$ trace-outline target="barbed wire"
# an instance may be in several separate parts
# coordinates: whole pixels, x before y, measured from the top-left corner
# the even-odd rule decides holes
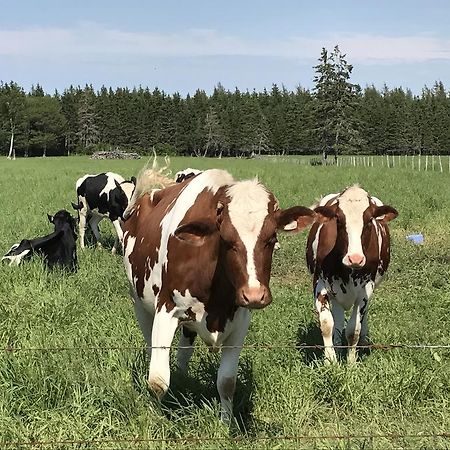
[[[317,435],[292,435],[270,436],[261,436],[251,437],[247,435],[231,437],[211,437],[207,436],[199,437],[189,436],[185,437],[145,438],[113,438],[82,440],[28,441],[10,441],[0,442],[0,445],[7,447],[18,446],[38,446],[63,445],[74,445],[93,444],[97,445],[120,444],[134,444],[157,443],[191,443],[214,442],[233,442],[238,443],[244,441],[253,442],[284,441],[306,441],[329,440],[359,440],[388,439],[392,440],[409,439],[450,439],[450,432],[432,433],[424,432],[415,434],[409,433],[383,433],[371,434],[367,433],[363,434],[346,434],[337,435],[333,434]]]
[[[166,346],[150,346],[122,345],[88,346],[70,346],[48,347],[16,347],[8,345],[3,348],[3,353],[34,352],[51,352],[74,351],[140,351],[150,349],[201,349],[202,347],[213,351],[223,349],[244,349],[257,350],[288,349],[301,351],[304,350],[324,350],[328,348],[341,349],[348,349],[353,348],[357,349],[386,350],[402,349],[411,350],[450,350],[450,344],[420,344],[398,343],[378,343],[363,345],[352,346],[348,345],[340,345],[328,346],[317,344],[288,344],[249,344],[239,345],[197,346],[193,345],[183,346],[174,345]]]

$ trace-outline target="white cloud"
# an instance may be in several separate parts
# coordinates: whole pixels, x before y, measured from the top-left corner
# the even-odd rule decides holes
[[[270,38],[258,40],[223,34],[211,29],[192,29],[179,32],[167,33],[137,32],[119,30],[92,23],[86,23],[66,29],[52,28],[37,28],[22,30],[0,30],[0,56],[7,56],[19,58],[54,60],[60,61],[70,57],[72,61],[77,59],[112,60],[118,58],[177,57],[226,56],[280,57],[303,60],[317,59],[323,46],[330,49],[338,44],[350,62],[366,63],[377,62],[416,62],[430,60],[450,60],[450,40],[438,38],[432,35],[419,35],[394,37],[369,34],[329,34],[321,38],[298,36],[286,38]]]

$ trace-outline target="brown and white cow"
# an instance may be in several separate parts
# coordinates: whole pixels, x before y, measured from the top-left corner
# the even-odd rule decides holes
[[[217,380],[217,386],[221,401],[221,418],[228,422],[232,416],[232,406],[239,355],[250,323],[250,310],[263,308],[271,303],[272,299],[269,283],[273,250],[278,230],[297,231],[314,222],[315,213],[308,208],[297,206],[284,210],[279,208],[275,196],[256,180],[237,182],[227,171],[212,169],[201,173],[187,181],[159,190],[154,190],[138,198],[130,208],[131,213],[124,224],[124,263],[130,283],[137,319],[150,351],[149,386],[160,396],[166,392],[170,382],[169,351],[176,329],[182,324],[183,332],[180,339],[177,360],[178,367],[185,371],[193,351],[193,343],[197,334],[211,347],[218,350],[223,346]]]
[[[370,195],[358,185],[354,185],[337,194],[330,194],[324,197],[314,210],[318,217],[311,229],[308,238],[306,255],[308,267],[313,277],[313,284],[315,307],[318,313],[325,349],[326,362],[336,362],[336,355],[333,345],[342,345],[342,335],[345,323],[345,311],[353,310],[345,330],[348,345],[351,346],[347,356],[348,363],[356,362],[356,347],[359,341],[365,344],[367,337],[367,316],[368,302],[375,288],[380,282],[389,265],[390,257],[390,240],[388,222],[396,218],[398,213],[395,209],[382,203],[379,199]]]

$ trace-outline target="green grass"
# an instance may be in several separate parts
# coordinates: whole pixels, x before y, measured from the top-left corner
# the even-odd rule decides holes
[[[199,342],[187,378],[173,372],[171,391],[160,405],[145,388],[148,362],[142,349],[91,350],[86,347],[144,346],[143,339],[135,321],[121,258],[107,251],[89,248],[79,254],[80,271],[72,275],[44,270],[39,258],[18,267],[0,266],[0,347],[31,348],[77,347],[70,351],[24,351],[0,353],[0,448],[38,448],[17,444],[6,447],[7,442],[106,440],[89,444],[59,444],[40,448],[281,448],[351,449],[356,448],[449,448],[450,439],[426,437],[430,434],[450,432],[450,350],[375,350],[353,367],[342,364],[327,366],[311,352],[288,349],[244,349],[241,356],[235,402],[238,423],[229,430],[219,420],[219,405],[215,385],[218,357]],[[415,172],[404,168],[322,167],[258,160],[172,159],[172,172],[187,167],[228,169],[237,178],[259,177],[277,196],[283,208],[297,204],[310,205],[321,195],[337,191],[354,182],[360,182],[366,189],[400,211],[400,216],[391,224],[392,260],[388,276],[372,298],[369,319],[371,341],[379,343],[450,343],[450,287],[449,276],[450,250],[450,174]],[[0,161],[0,253],[5,253],[18,239],[48,233],[50,228],[46,215],[62,208],[70,209],[70,202],[75,200],[74,183],[80,175],[108,170],[116,171],[127,177],[137,173],[145,161],[92,161],[85,157]],[[274,256],[272,284],[274,302],[268,308],[254,313],[246,344],[321,344],[314,316],[310,280],[304,261],[306,232],[296,236],[280,236],[281,248]],[[276,438],[303,435],[422,434],[421,438],[374,438],[299,440],[281,440]],[[406,234],[423,231],[426,243],[418,247],[406,241]],[[112,227],[105,221],[100,225],[107,244],[113,242]],[[168,442],[111,442],[107,440],[169,438]],[[218,439],[198,443],[191,438]]]

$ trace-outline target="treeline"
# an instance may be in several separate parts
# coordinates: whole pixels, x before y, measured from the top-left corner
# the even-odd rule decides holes
[[[6,155],[14,148],[17,155],[26,156],[85,153],[116,148],[150,154],[153,148],[159,153],[206,156],[229,156],[257,154],[311,154],[328,150],[324,137],[327,125],[321,118],[327,111],[327,95],[320,95],[320,86],[311,91],[301,88],[291,91],[273,84],[270,90],[254,92],[229,91],[218,85],[210,96],[201,90],[183,97],[177,93],[170,95],[156,88],[102,88],[96,92],[92,86],[70,87],[61,93],[48,94],[37,84],[28,93],[14,82],[6,83],[0,83],[0,153]],[[437,82],[432,88],[424,88],[420,95],[413,95],[410,90],[399,88],[378,90],[372,86],[361,89],[353,84],[352,107],[347,110],[344,122],[352,124],[351,129],[346,129],[347,141],[335,153],[394,154],[450,154],[450,95],[441,82]]]

